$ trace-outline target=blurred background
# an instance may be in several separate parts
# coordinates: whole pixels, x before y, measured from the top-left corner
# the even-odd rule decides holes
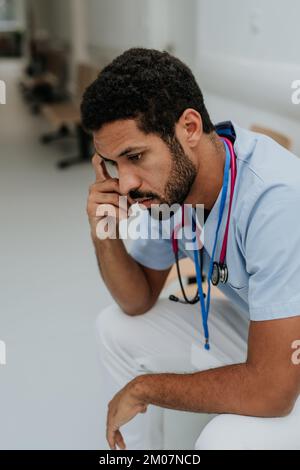
[[[235,0],[127,0],[0,0],[0,170],[1,258],[0,339],[6,344],[6,365],[0,365],[0,449],[107,449],[104,432],[106,409],[103,403],[94,326],[96,317],[112,300],[99,275],[85,212],[88,189],[94,178],[90,163],[91,142],[80,126],[79,105],[83,91],[105,65],[127,48],[136,46],[151,47],[171,52],[187,63],[192,69],[204,94],[207,107],[214,122],[230,119],[242,127],[257,129],[272,136],[300,157],[300,106],[292,102],[292,83],[300,78],[300,4],[298,0],[252,0],[248,3]],[[183,431],[185,416],[181,414],[178,426],[178,413],[169,412],[170,416],[166,420],[166,449],[193,448],[193,440],[200,433],[198,424],[194,423],[195,434]]]

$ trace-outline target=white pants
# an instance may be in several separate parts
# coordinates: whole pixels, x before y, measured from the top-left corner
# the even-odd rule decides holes
[[[226,299],[212,299],[209,319],[211,351],[206,351],[203,346],[202,326],[199,305],[191,306],[172,302],[167,299],[160,299],[153,308],[143,315],[134,317],[126,315],[117,305],[112,305],[102,311],[97,320],[97,336],[99,343],[104,398],[107,402],[122,388],[135,377],[142,374],[171,372],[176,373],[189,373],[246,361],[249,320]],[[291,414],[281,418],[261,418],[227,414],[218,415],[211,420],[201,433],[193,447],[197,450],[220,449],[267,449],[300,449],[300,396]],[[150,405],[146,414],[140,414],[121,429],[128,449],[141,449],[146,450],[163,449],[163,408]]]

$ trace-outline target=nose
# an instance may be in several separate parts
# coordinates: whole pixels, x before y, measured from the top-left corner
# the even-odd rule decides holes
[[[141,186],[142,182],[140,178],[135,174],[132,168],[124,168],[122,169],[120,164],[119,169],[119,185],[120,191],[122,195],[126,196],[132,191],[137,189]]]

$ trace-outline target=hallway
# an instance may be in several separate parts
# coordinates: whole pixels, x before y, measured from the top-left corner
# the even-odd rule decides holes
[[[21,63],[13,61],[1,61],[1,76],[7,84],[7,104],[0,107],[0,137],[1,147],[0,170],[1,204],[1,254],[0,339],[6,343],[7,355],[7,366],[1,367],[0,380],[1,397],[0,406],[1,425],[0,430],[0,448],[5,449],[15,448],[24,449],[88,449],[107,448],[102,427],[105,419],[104,410],[99,409],[101,386],[98,376],[97,355],[94,333],[94,321],[101,308],[110,303],[110,295],[99,278],[92,245],[89,239],[89,229],[85,211],[86,199],[89,184],[93,181],[93,170],[87,165],[75,167],[60,173],[54,164],[66,155],[76,155],[75,141],[65,142],[63,148],[57,143],[44,148],[38,141],[39,134],[48,130],[47,124],[38,116],[30,115],[21,98],[17,85]]]
[[[268,167],[260,182],[277,177],[282,186],[284,169],[296,180],[295,188],[300,189],[299,168],[289,170],[288,160],[284,160],[276,174],[276,150],[260,144],[260,137],[246,132],[251,130],[269,137],[300,157],[300,91],[299,30],[300,1],[290,0],[289,9],[283,1],[262,0],[254,2],[199,0],[180,0],[0,0],[0,229],[0,449],[7,450],[107,450],[106,432],[107,406],[103,385],[109,385],[108,374],[101,374],[95,324],[99,313],[114,301],[99,272],[86,211],[89,187],[96,180],[92,165],[85,162],[63,170],[58,169],[57,163],[80,155],[83,160],[87,156],[80,107],[84,90],[108,64],[130,49],[143,48],[148,50],[131,52],[119,71],[100,77],[89,105],[92,120],[110,116],[115,120],[151,114],[149,121],[173,141],[173,131],[184,111],[192,108],[199,126],[186,126],[199,131],[190,146],[187,132],[183,130],[181,146],[199,171],[199,189],[180,168],[174,179],[166,173],[167,162],[159,159],[165,153],[150,146],[130,160],[136,167],[124,174],[117,160],[117,169],[128,194],[134,189],[159,194],[174,184],[177,201],[183,189],[199,203],[210,200],[211,212],[221,185],[221,166],[209,167],[214,158],[205,160],[206,147],[203,123],[210,118],[211,125],[226,121],[238,165],[262,152],[257,158],[257,166]],[[298,235],[295,244],[285,242],[296,236],[294,210],[287,225],[287,234],[277,250],[272,246],[284,223],[268,231],[281,215],[288,215],[291,203],[275,216],[267,217],[276,204],[261,209],[266,222],[255,238],[253,257],[261,250],[260,262],[277,259],[257,278],[257,264],[250,259],[251,250],[246,249],[247,227],[235,229],[231,224],[252,221],[244,209],[234,212],[240,201],[252,201],[251,192],[256,186],[243,180],[241,200],[236,189],[228,231],[228,286],[223,286],[247,303],[253,292],[254,306],[261,300],[268,311],[283,291],[289,299],[300,298],[297,265],[292,271],[292,261],[297,262]],[[163,414],[163,448],[170,450],[192,450],[204,425],[212,418],[213,414],[185,412],[166,407]],[[139,305],[140,271],[136,278],[128,264],[118,254],[102,264],[112,276],[111,291],[119,299],[118,286],[127,293],[125,304]],[[139,253],[149,257],[149,266],[158,269],[174,264],[160,296],[179,295],[179,282],[174,255],[168,247],[146,240]],[[184,280],[196,282],[194,260],[181,250],[182,262],[180,269]],[[145,59],[134,62],[134,55],[150,57],[149,49],[167,52],[165,59],[152,63]],[[40,137],[53,130],[61,130],[62,139],[42,145]],[[199,302],[199,334],[202,334],[207,314]],[[216,215],[208,241],[220,236]],[[178,59],[189,67],[194,77],[174,66]],[[288,280],[275,272],[282,266],[293,279]],[[185,287],[188,296],[194,296],[197,288],[191,283]],[[108,158],[114,158],[111,149],[99,148],[99,152]],[[2,81],[6,86],[6,105],[2,103]],[[68,128],[78,130],[77,136],[65,136]],[[133,340],[119,327],[123,337],[132,346]],[[124,273],[134,289],[124,288]],[[220,261],[218,249],[222,250],[221,241],[212,261]],[[39,105],[44,111],[33,115],[32,108]],[[270,283],[275,292],[265,301]],[[272,276],[283,283],[278,286],[269,281]],[[253,287],[252,279],[260,288],[259,296]],[[154,423],[151,428],[156,438],[158,426]],[[28,80],[21,92],[20,79]],[[274,203],[284,199],[274,193]],[[216,286],[210,293],[222,295]],[[153,293],[157,282],[150,281]],[[213,401],[214,393],[205,393]],[[224,406],[225,414],[233,408]],[[163,344],[170,345],[164,336]]]

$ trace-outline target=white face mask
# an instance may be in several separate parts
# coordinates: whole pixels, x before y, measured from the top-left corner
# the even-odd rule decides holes
[[[105,162],[104,160],[104,164],[107,172],[111,178],[114,178],[119,179],[119,173],[116,165],[114,165],[110,162]]]

